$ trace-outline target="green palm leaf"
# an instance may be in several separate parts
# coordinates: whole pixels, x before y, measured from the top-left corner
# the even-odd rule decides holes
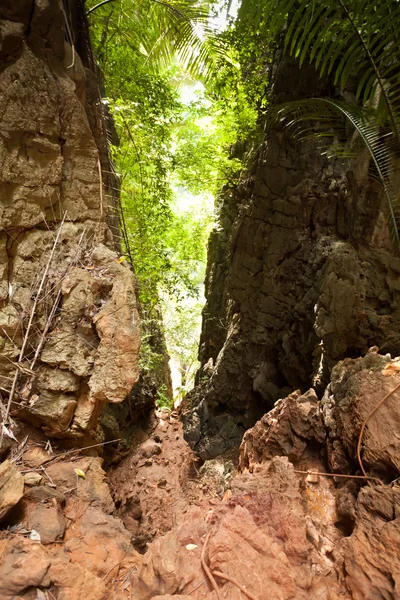
[[[125,38],[126,44],[136,51],[141,51],[146,61],[151,63],[158,68],[163,68],[169,66],[173,57],[177,57],[185,69],[198,78],[208,80],[216,71],[217,65],[226,55],[226,49],[224,43],[217,35],[210,19],[211,9],[211,3],[207,0],[171,0],[167,2],[160,0],[104,0],[89,9],[87,13],[95,18],[103,11],[111,11],[108,35],[111,37],[116,29]],[[141,22],[147,25],[140,27]]]
[[[341,145],[336,143],[332,147],[332,138],[347,138],[346,125],[350,124],[358,134],[369,153],[374,168],[370,171],[370,175],[378,180],[382,187],[386,197],[393,238],[400,250],[399,224],[400,220],[400,200],[393,187],[392,183],[395,172],[394,161],[394,156],[398,148],[396,137],[392,131],[382,135],[382,128],[377,120],[375,111],[350,104],[321,98],[313,98],[302,101],[295,101],[272,107],[269,112],[270,121],[280,122],[284,128],[288,130],[291,135],[302,139],[311,138],[316,138],[327,148],[333,149],[334,155],[352,159],[355,155],[348,144]]]
[[[358,82],[356,96],[362,104],[371,103],[374,99],[378,90],[383,100],[380,104],[380,120],[389,119],[394,133],[400,146],[400,33],[400,3],[395,0],[386,0],[379,2],[372,0],[268,0],[261,5],[252,0],[244,0],[240,12],[242,18],[246,13],[253,14],[260,31],[275,38],[285,31],[285,50],[298,58],[301,65],[305,61],[315,65],[320,75],[332,75],[335,84],[345,88],[350,79]]]

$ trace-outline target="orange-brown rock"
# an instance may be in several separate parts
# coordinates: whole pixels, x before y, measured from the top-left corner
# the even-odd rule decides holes
[[[9,460],[5,460],[0,465],[0,520],[2,520],[7,514],[11,508],[17,504],[23,495],[24,489],[24,480],[19,470],[12,466]]]

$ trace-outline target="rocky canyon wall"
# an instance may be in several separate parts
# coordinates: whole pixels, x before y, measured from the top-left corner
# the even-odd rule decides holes
[[[301,141],[291,138],[277,125],[268,130],[252,165],[236,187],[222,191],[219,226],[211,235],[206,283],[207,304],[204,309],[200,351],[201,369],[198,375],[198,384],[187,400],[184,410],[186,438],[204,459],[214,456],[238,444],[245,429],[249,427],[279,399],[296,389],[304,391],[313,385],[319,393],[327,383],[333,366],[340,360],[365,354],[369,347],[377,345],[383,352],[400,353],[399,284],[400,262],[393,248],[386,220],[384,199],[368,178],[369,161],[360,142],[353,136],[350,143],[357,149],[358,159],[346,162],[321,156],[314,140]],[[275,104],[294,99],[332,94],[327,83],[319,80],[312,68],[300,69],[293,59],[283,58],[275,74],[271,102]]]
[[[0,6],[0,383],[2,400],[1,411],[4,419],[10,391],[16,381],[16,391],[11,406],[11,415],[25,419],[42,428],[50,436],[102,441],[102,434],[97,424],[98,416],[105,403],[121,403],[138,378],[139,324],[134,277],[127,263],[119,261],[118,242],[118,206],[112,170],[107,154],[106,134],[98,81],[94,72],[83,0],[4,0]]]

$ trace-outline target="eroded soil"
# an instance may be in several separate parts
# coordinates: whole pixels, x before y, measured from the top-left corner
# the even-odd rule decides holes
[[[0,542],[0,599],[94,600],[121,599],[241,600],[246,597],[258,600],[400,599],[400,488],[396,479],[391,480],[398,453],[399,404],[394,393],[363,438],[363,465],[371,479],[363,479],[354,458],[356,436],[349,434],[384,393],[399,383],[399,361],[372,353],[361,359],[343,361],[333,373],[331,384],[322,401],[312,392],[290,394],[246,433],[238,456],[223,456],[201,464],[183,439],[178,413],[154,412],[138,429],[130,453],[105,473],[99,456],[82,456],[81,451],[50,449],[46,437],[30,429],[17,432],[18,443],[11,440],[8,459],[2,462],[0,476],[0,517],[3,521]],[[336,477],[323,475],[335,469]]]

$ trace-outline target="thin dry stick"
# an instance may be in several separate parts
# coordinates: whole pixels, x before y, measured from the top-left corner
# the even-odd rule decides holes
[[[43,346],[46,337],[49,329],[54,318],[54,316],[59,305],[60,298],[62,293],[61,286],[58,292],[45,326],[44,330],[42,334],[38,345],[36,349],[35,354],[30,366],[30,368],[32,371]],[[77,252],[81,245],[83,238],[85,234],[85,229],[81,235],[77,245]],[[78,254],[77,254],[74,260],[68,268],[65,277],[70,271],[73,265],[76,263]],[[63,276],[61,281],[65,278]]]
[[[57,245],[59,240],[66,216],[65,214],[62,221],[56,236],[45,270],[41,279],[40,284],[31,309],[29,321],[24,337],[18,360],[18,362],[21,362],[24,354],[33,320],[40,295],[42,291]],[[3,423],[5,425],[8,421],[9,414],[17,383],[19,371],[17,367],[14,377],[7,406],[6,413]],[[3,426],[0,433],[0,449],[2,446],[4,435]]]
[[[103,181],[102,177],[101,164],[99,158],[98,160],[98,167],[100,186],[100,214],[101,220],[103,217]]]
[[[213,588],[216,593],[217,597],[218,600],[222,600],[218,586],[213,576],[211,571],[207,565],[206,562],[205,558],[206,550],[209,540],[211,534],[209,533],[208,533],[205,540],[201,555],[201,563],[202,567],[208,578]]]
[[[251,599],[249,600],[259,600],[242,585],[237,581],[233,578],[221,572],[217,571],[213,571],[213,575],[219,577],[228,581],[232,583],[236,586],[246,595]]]
[[[112,443],[121,441],[121,437],[117,439],[113,440],[95,444],[86,447],[74,449],[61,453],[54,457],[44,462],[43,464],[47,464],[51,462],[53,462],[66,456],[74,453],[78,453],[82,451],[90,449]]]
[[[398,383],[376,406],[367,416],[363,422],[360,432],[357,447],[357,457],[362,471],[367,478],[367,476],[363,464],[361,457],[361,450],[362,440],[365,428],[367,424],[370,419],[374,414],[387,399],[400,388],[400,383]]]
[[[382,481],[378,478],[367,476],[362,476],[342,474],[329,473],[313,471],[295,470],[293,471],[296,473],[309,475],[307,474],[313,474],[330,477],[338,477],[356,479],[364,479],[377,481],[380,485],[384,485]]]
[[[190,595],[195,591],[201,587],[204,583],[206,583],[207,580],[203,580],[202,582],[193,588],[188,592],[186,592],[186,595]]]

